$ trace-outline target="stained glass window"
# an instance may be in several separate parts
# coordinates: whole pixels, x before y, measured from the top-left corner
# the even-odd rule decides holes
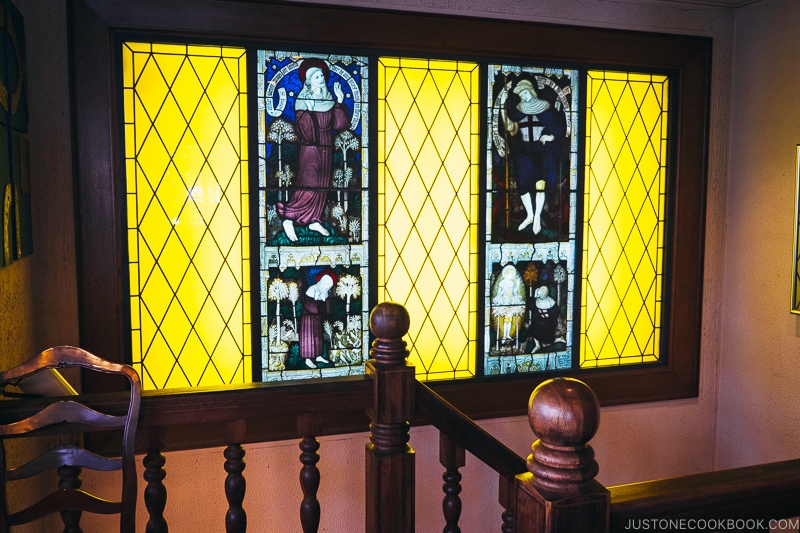
[[[654,362],[660,361],[668,146],[669,78],[665,75],[450,60],[127,42],[122,45],[127,241],[133,362],[149,389],[241,382],[330,377],[363,373],[369,347],[368,316],[372,304],[391,299],[410,310],[409,350],[420,379],[434,380]],[[255,97],[248,97],[246,68],[253,68]],[[249,168],[248,142],[257,150]]]
[[[577,161],[578,143],[577,126],[578,72],[570,70],[496,65],[489,68],[487,143],[485,300],[484,337],[484,368],[487,375],[563,369],[572,367],[572,345],[576,240],[576,192],[579,187]]]
[[[586,182],[584,186],[584,228],[581,321],[583,325],[580,360],[581,368],[659,361],[660,356],[662,319],[662,284],[664,272],[664,245],[668,132],[669,81],[667,76],[590,70],[587,74],[586,134]]]
[[[127,42],[122,45],[122,61],[127,212],[127,241],[132,354],[132,363],[142,378],[144,387],[150,389],[248,382],[252,373],[250,330],[249,241],[246,66],[244,49],[216,46],[196,46]]]
[[[410,361],[414,363],[421,379],[451,379],[475,376],[477,353],[477,308],[479,201],[479,71],[477,63],[382,57],[378,61],[378,137],[377,142],[378,166],[378,262],[377,269],[378,301],[392,300],[401,303],[408,309],[411,319],[409,334]]]
[[[369,270],[367,265],[369,240],[368,163],[368,63],[365,57],[260,50],[258,54],[258,206],[259,228],[262,379],[266,381],[294,378],[338,376],[364,372],[363,362],[368,356],[368,305]]]

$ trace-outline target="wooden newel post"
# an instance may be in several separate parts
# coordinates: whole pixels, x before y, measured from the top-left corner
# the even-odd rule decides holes
[[[530,398],[528,410],[529,422],[533,431],[540,438],[532,446],[532,454],[527,457],[528,473],[518,475],[516,481],[516,533],[604,533],[608,532],[610,497],[608,490],[594,479],[598,471],[593,449],[588,443],[598,429],[600,412],[598,400],[591,389],[581,381],[569,378],[556,378],[543,383],[536,388]]]
[[[370,430],[370,441],[366,446],[366,533],[409,533],[414,531],[415,463],[414,451],[409,444],[409,422],[414,412],[414,394],[415,370],[406,360],[408,353],[403,336],[407,334],[409,327],[409,315],[404,307],[396,303],[386,302],[377,305],[370,314],[370,328],[375,337],[365,371],[373,377],[374,391]]]

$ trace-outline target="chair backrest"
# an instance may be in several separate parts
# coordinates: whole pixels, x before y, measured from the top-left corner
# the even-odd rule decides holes
[[[80,511],[107,514],[120,513],[120,532],[128,533],[134,532],[137,491],[137,480],[134,455],[135,435],[141,397],[141,386],[139,376],[131,367],[106,361],[82,349],[70,346],[58,346],[45,351],[13,369],[0,373],[0,386],[16,385],[24,378],[44,370],[77,366],[96,372],[124,375],[130,383],[130,399],[126,415],[101,413],[81,403],[82,396],[63,397],[57,400],[12,400],[0,402],[0,410],[18,401],[27,401],[42,408],[20,420],[0,425],[0,465],[2,508],[0,531],[9,531],[11,526],[27,523],[58,511],[65,520],[79,520]],[[64,467],[81,468],[104,471],[122,470],[122,487],[120,501],[109,501],[78,489],[81,483],[72,483],[76,488],[68,488],[71,483],[59,483],[59,489],[20,511],[9,513],[7,493],[8,483]],[[56,445],[32,461],[9,469],[6,463],[5,443],[7,439],[39,437],[43,435],[72,435],[76,437],[70,444]],[[95,454],[75,444],[84,432],[123,429],[122,453],[120,460]]]

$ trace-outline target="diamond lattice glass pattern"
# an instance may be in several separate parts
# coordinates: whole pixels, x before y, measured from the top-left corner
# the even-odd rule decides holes
[[[382,57],[378,62],[378,295],[378,301],[397,301],[408,309],[411,319],[409,332],[410,358],[422,379],[450,379],[474,376],[476,362],[479,192],[479,69],[475,63]]]
[[[141,43],[130,42],[122,44],[124,105],[128,246],[133,365],[142,377],[144,388],[155,389],[248,382],[251,377],[248,226],[247,141],[245,51],[240,48]]]
[[[582,325],[580,365],[585,368],[659,361],[660,356],[664,243],[669,80],[667,76],[600,71],[589,71],[587,75],[586,157],[587,165],[584,195],[584,233],[581,319]]]

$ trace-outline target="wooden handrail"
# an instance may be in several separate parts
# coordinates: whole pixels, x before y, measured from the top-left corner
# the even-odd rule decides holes
[[[513,479],[516,475],[527,471],[525,459],[517,454],[498,440],[453,406],[425,384],[417,381],[416,386],[416,414],[426,422],[432,425],[488,466],[505,478]]]
[[[726,519],[754,519],[759,518],[776,519],[800,516],[800,459],[791,460],[665,479],[608,487],[611,494],[611,509],[610,532],[630,531],[630,521],[685,518]]]
[[[515,532],[515,484],[516,476],[527,471],[525,460],[483,429],[425,384],[415,381],[415,416],[440,430],[439,461],[445,469],[443,476],[443,487],[444,497],[442,506],[445,522],[445,533],[461,532],[458,525],[462,505],[459,496],[461,489],[461,475],[458,470],[466,464],[465,450],[469,452],[499,474],[498,500],[503,509],[501,531],[511,533]]]

